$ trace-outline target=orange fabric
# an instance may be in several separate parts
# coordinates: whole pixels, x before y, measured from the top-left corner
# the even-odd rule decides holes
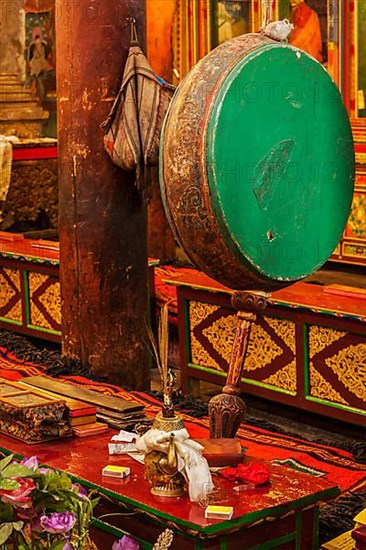
[[[303,50],[311,55],[321,63],[323,60],[322,49],[321,32],[319,19],[317,14],[303,2],[294,10],[293,19],[294,29],[290,37],[290,44]]]

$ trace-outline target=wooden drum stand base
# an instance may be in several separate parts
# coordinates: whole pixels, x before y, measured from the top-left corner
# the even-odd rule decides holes
[[[244,417],[245,409],[244,401],[240,397],[240,381],[242,373],[251,330],[252,323],[256,320],[257,313],[264,310],[268,302],[269,294],[262,292],[256,292],[238,291],[233,293],[231,300],[231,304],[237,311],[237,327],[226,382],[221,394],[215,396],[209,401],[210,435],[213,438],[234,438]]]

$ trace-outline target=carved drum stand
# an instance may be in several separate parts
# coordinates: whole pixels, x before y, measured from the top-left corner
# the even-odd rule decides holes
[[[251,323],[262,306],[248,291],[270,292],[298,281],[319,269],[336,247],[346,223],[352,200],[355,170],[353,140],[350,122],[339,91],[321,64],[304,52],[288,44],[274,41],[260,34],[246,34],[222,44],[197,63],[181,84],[173,98],[165,120],[161,139],[160,170],[161,192],[167,215],[177,239],[194,265],[227,287],[246,293],[234,296],[234,305],[238,311],[238,328],[226,385],[222,395],[211,402],[212,431],[214,435],[233,435],[238,425],[240,413],[234,415],[228,412],[237,406],[238,386]],[[237,307],[235,301],[242,299],[245,305]],[[254,302],[250,307],[246,306],[248,298]]]

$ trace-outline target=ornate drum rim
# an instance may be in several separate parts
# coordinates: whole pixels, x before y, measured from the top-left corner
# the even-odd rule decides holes
[[[216,99],[222,85],[228,80],[233,69],[239,65],[242,59],[244,63],[254,56],[274,47],[300,51],[291,46],[276,42],[259,34],[247,34],[222,44],[199,62],[190,72],[181,84],[172,100],[165,120],[161,138],[160,163],[160,173],[161,191],[166,213],[177,239],[181,244],[193,264],[213,278],[228,286],[239,290],[252,288],[268,290],[287,286],[311,274],[308,272],[301,276],[274,279],[270,277],[251,262],[239,257],[234,244],[223,230],[212,202],[212,189],[208,175],[209,156],[207,146],[212,114],[217,105]],[[172,113],[182,115],[182,124],[174,128],[169,124]],[[193,235],[188,235],[181,222],[187,215],[190,219],[189,229],[193,231]],[[175,165],[174,157],[178,157],[185,168],[185,173],[180,172]],[[180,133],[179,152],[176,148],[175,133]],[[197,248],[194,243],[198,241],[203,235],[203,246]],[[313,266],[312,272],[316,271],[326,259]],[[190,103],[194,103],[195,111],[191,109]],[[166,177],[172,180],[167,186]],[[339,239],[344,229],[340,228]],[[351,205],[352,193],[348,199]],[[349,132],[352,140],[351,126]],[[304,56],[311,57],[301,51]]]

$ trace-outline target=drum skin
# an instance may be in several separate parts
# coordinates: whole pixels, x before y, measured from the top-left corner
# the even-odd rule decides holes
[[[353,140],[348,116],[337,88],[324,68],[309,55],[287,44],[276,42],[260,34],[246,34],[223,44],[211,52],[194,67],[177,89],[166,117],[161,138],[160,161],[160,185],[166,213],[179,243],[195,266],[226,286],[238,290],[256,289],[268,291],[288,285],[313,273],[327,260],[339,241],[346,223],[352,201],[355,169]]]

